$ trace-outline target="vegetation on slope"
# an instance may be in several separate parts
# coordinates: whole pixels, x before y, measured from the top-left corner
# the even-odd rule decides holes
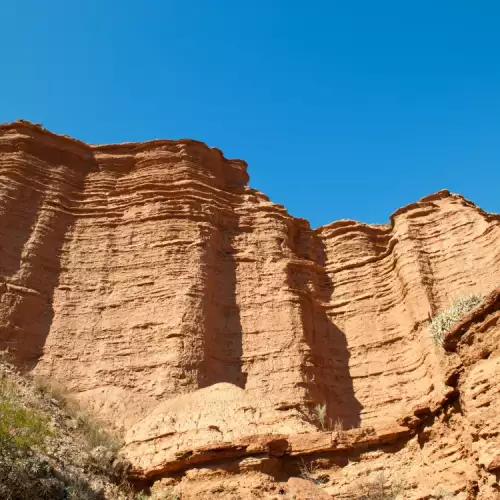
[[[446,310],[439,313],[432,320],[430,326],[430,330],[435,343],[440,346],[442,345],[444,336],[448,331],[450,331],[454,324],[470,312],[482,302],[482,297],[474,294],[467,294],[459,297],[455,299],[451,307]]]
[[[45,382],[36,384],[25,379],[8,363],[0,361],[0,498],[7,500],[66,499],[70,500],[133,499],[135,495],[124,479],[126,465],[117,458],[116,454],[119,444],[117,438],[104,431],[97,421],[88,416],[69,398],[60,390]]]

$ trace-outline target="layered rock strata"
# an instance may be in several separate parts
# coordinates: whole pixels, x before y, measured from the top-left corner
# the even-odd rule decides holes
[[[500,216],[486,213],[462,197],[443,190],[395,212],[386,227],[343,220],[315,229],[249,186],[245,162],[225,159],[221,152],[191,140],[91,146],[23,121],[0,126],[0,345],[13,353],[18,363],[34,373],[61,381],[83,404],[126,435],[125,453],[131,459],[135,476],[152,480],[195,466],[189,457],[236,443],[241,450],[255,439],[256,451],[237,458],[266,454],[260,444],[315,439],[318,428],[363,428],[369,435],[395,435],[402,448],[371,438],[368,456],[354,452],[366,464],[390,459],[441,463],[421,445],[423,417],[435,419],[428,439],[456,458],[447,482],[464,491],[482,474],[495,470],[498,449],[493,413],[499,408],[494,384],[484,389],[487,380],[497,377],[496,332],[485,348],[485,332],[499,330],[495,319],[447,344],[448,354],[436,348],[428,331],[428,319],[450,304],[455,295],[473,292],[487,295],[500,284]],[[471,395],[484,390],[485,405]],[[339,466],[347,479],[351,470],[345,463]],[[324,419],[317,419],[320,406],[327,408]],[[343,490],[339,475],[333,493]],[[471,443],[455,445],[466,434]],[[337,450],[331,442],[321,453]],[[209,456],[227,457],[223,453],[210,451]],[[294,455],[286,445],[282,456]]]

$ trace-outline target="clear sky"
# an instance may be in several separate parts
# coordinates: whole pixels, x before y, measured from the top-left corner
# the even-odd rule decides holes
[[[0,123],[22,118],[43,124],[48,129],[94,143],[137,141],[159,138],[194,138],[223,150],[226,156],[248,161],[251,185],[287,207],[293,215],[309,219],[313,227],[342,218],[384,223],[393,210],[443,187],[462,194],[489,211],[500,212],[500,2],[496,0],[430,0],[414,1],[390,0],[245,0],[13,0],[0,2],[1,55],[0,60]]]

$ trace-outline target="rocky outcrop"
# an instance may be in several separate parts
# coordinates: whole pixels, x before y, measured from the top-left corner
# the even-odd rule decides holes
[[[203,475],[200,464],[227,472],[257,474],[279,464],[283,481],[295,473],[293,456],[327,454],[321,466],[334,468],[325,491],[349,498],[348,486],[378,470],[412,470],[405,479],[417,495],[440,486],[476,495],[492,495],[499,456],[496,429],[499,330],[495,312],[475,317],[445,340],[446,351],[436,348],[428,332],[428,320],[456,296],[471,291],[488,295],[500,284],[500,216],[486,213],[462,197],[443,190],[395,212],[387,225],[369,225],[343,220],[315,229],[249,187],[245,162],[226,159],[220,151],[190,140],[91,146],[23,121],[0,126],[0,345],[15,354],[17,363],[36,374],[61,380],[78,400],[127,436],[124,452],[132,462],[135,477],[161,481],[170,473],[181,474],[193,495],[201,494],[192,482]],[[323,435],[326,444],[316,445],[318,427],[343,429],[348,441],[359,432],[368,440],[357,446],[334,444],[331,431]],[[318,404],[326,408],[324,419],[318,419]],[[395,436],[387,442],[371,435]]]

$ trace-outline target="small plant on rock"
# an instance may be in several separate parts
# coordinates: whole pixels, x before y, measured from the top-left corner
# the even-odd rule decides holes
[[[364,482],[358,486],[358,490],[355,497],[359,500],[395,500],[404,490],[404,486],[403,482],[398,480],[388,481],[383,472],[382,472],[373,479]]]
[[[329,479],[329,476],[325,474],[321,475],[317,474],[318,467],[316,467],[311,463],[306,463],[302,457],[299,466],[300,473],[300,477],[317,485],[321,485],[327,483]]]
[[[333,431],[339,433],[339,434],[343,432],[344,431],[344,427],[343,422],[341,419],[338,419],[334,422],[333,427]]]
[[[333,424],[332,429],[340,438],[346,437],[345,436],[344,430],[345,432],[343,421],[339,418],[337,418]]]
[[[481,296],[473,294],[469,294],[456,298],[450,308],[437,314],[431,321],[430,326],[430,330],[434,341],[436,345],[441,346],[443,343],[444,335],[449,331],[450,331],[454,324],[480,304],[482,300]]]
[[[327,411],[326,404],[320,405],[322,404],[317,404],[314,409],[314,415],[316,420],[319,424],[322,430],[326,430],[326,413]]]

